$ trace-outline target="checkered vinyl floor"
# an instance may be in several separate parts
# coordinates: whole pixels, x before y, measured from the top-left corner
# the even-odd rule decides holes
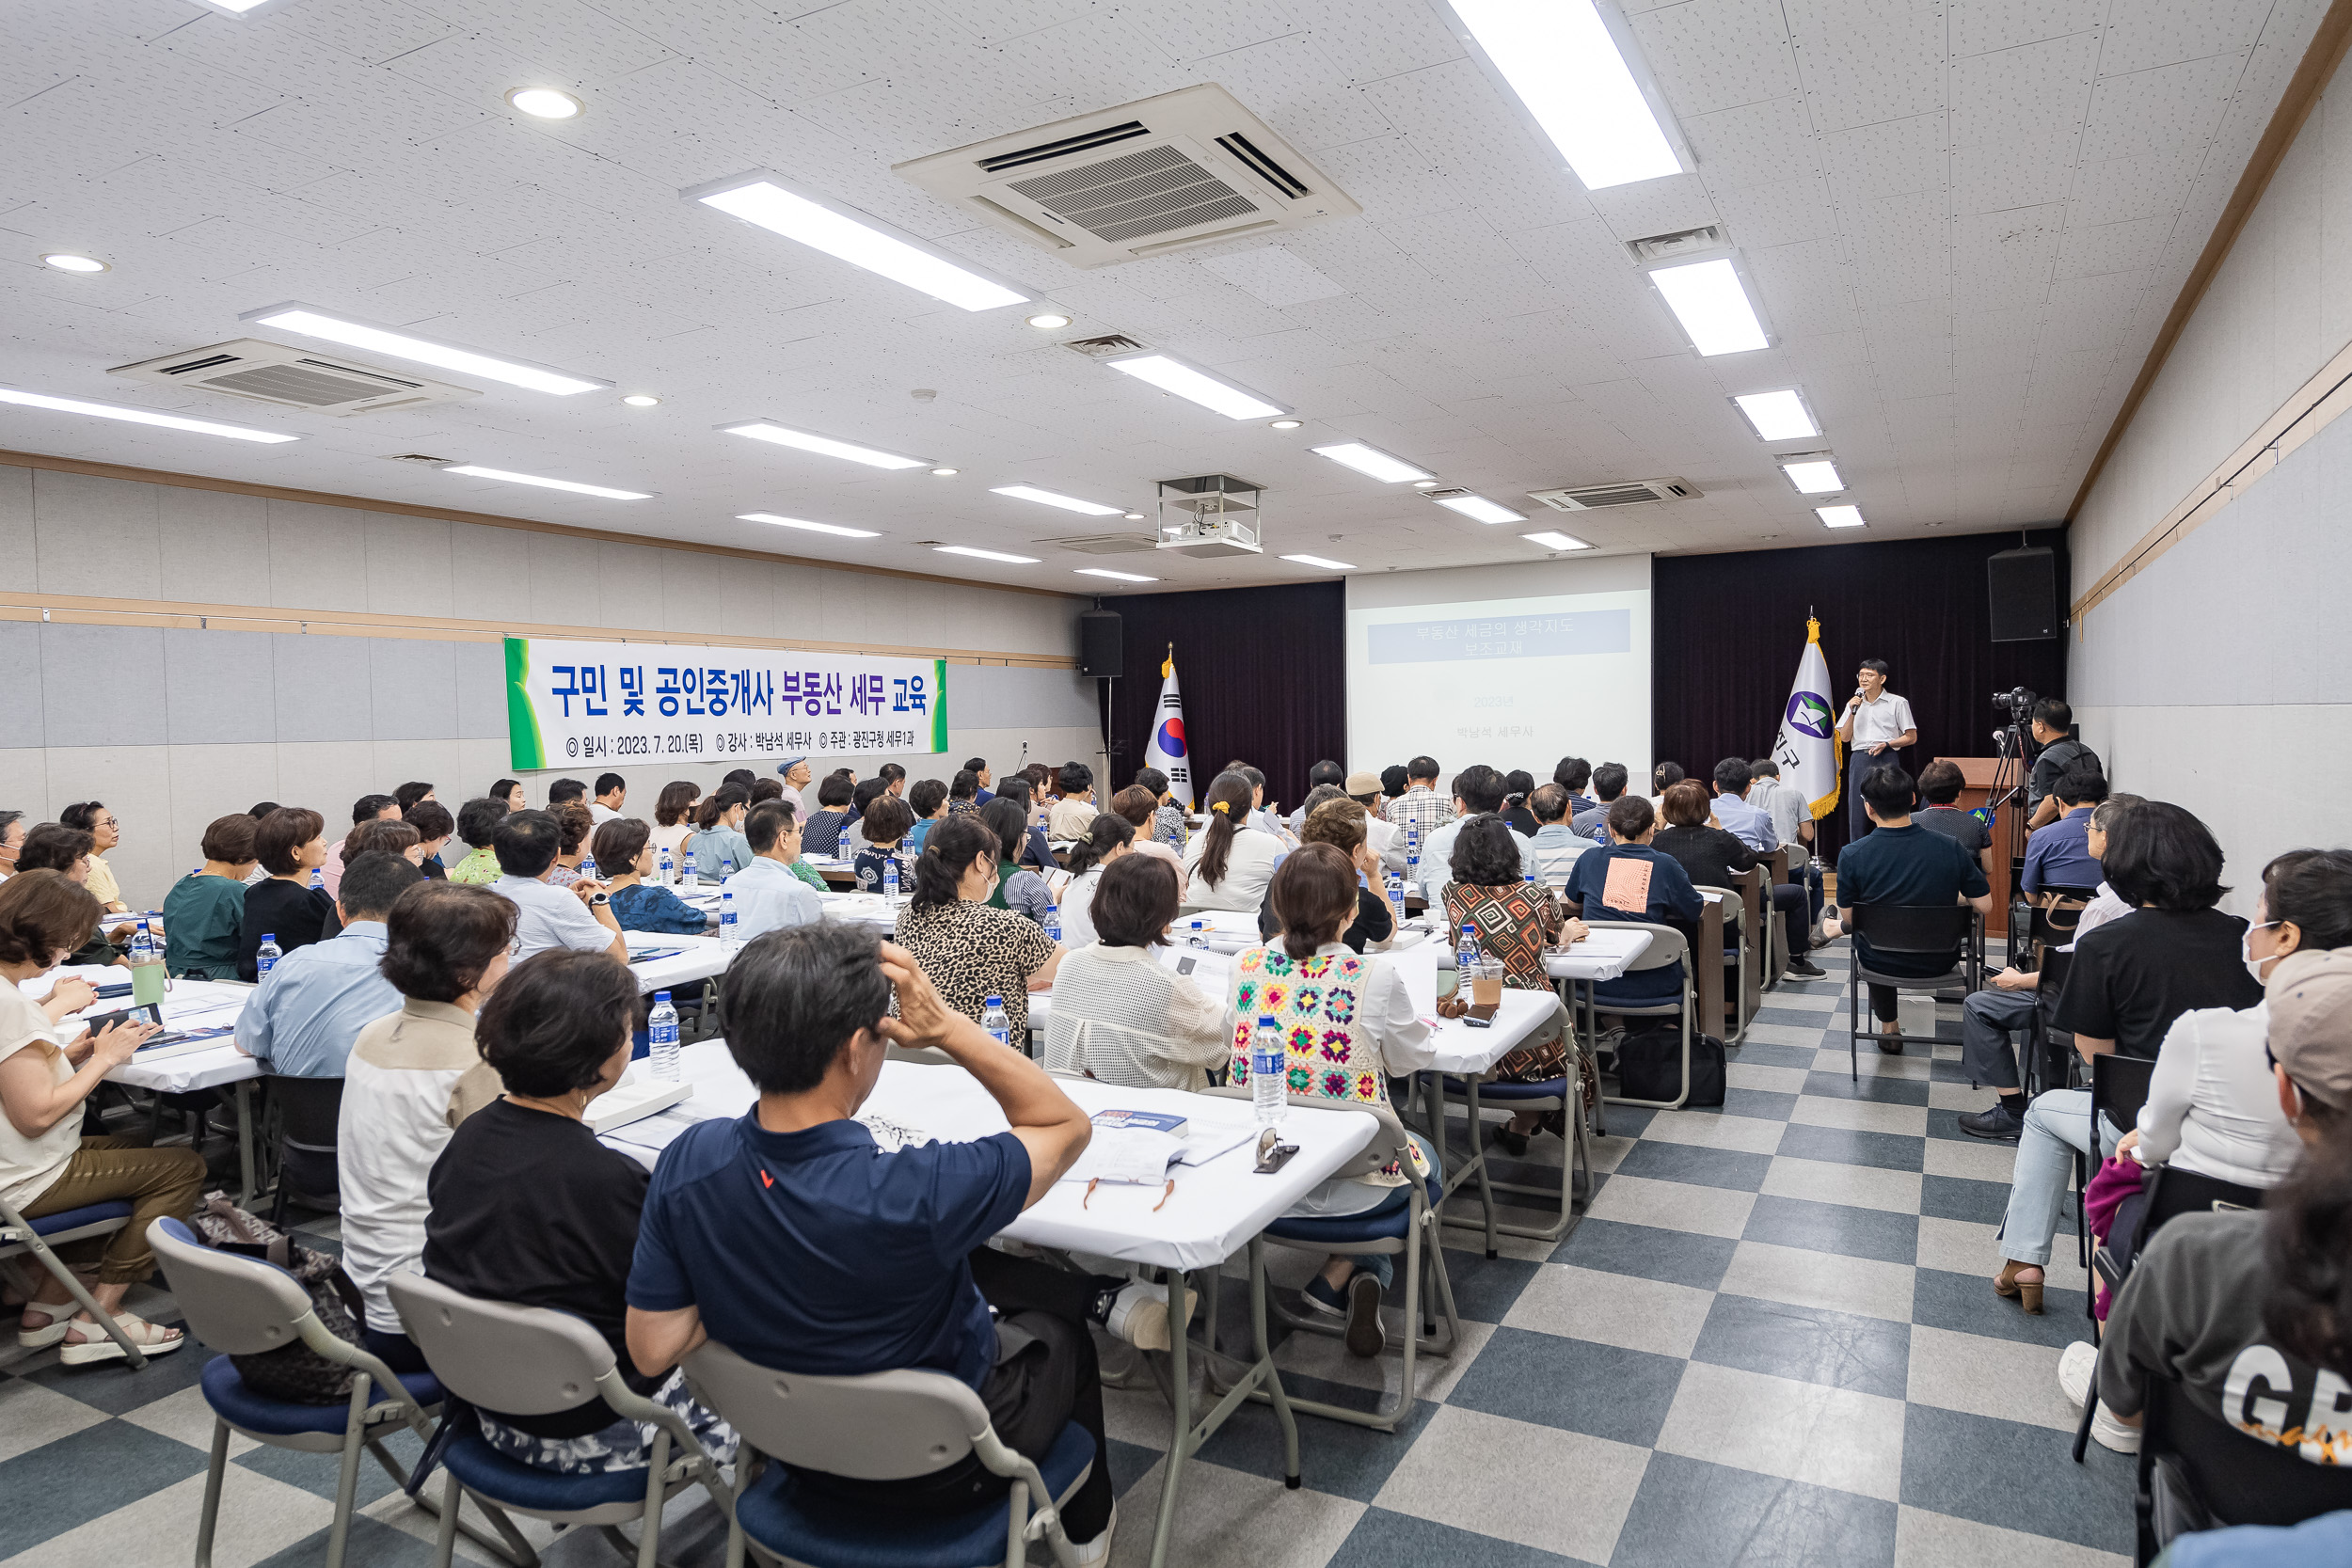
[[[1451,1229],[1447,1257],[1466,1337],[1452,1359],[1422,1359],[1415,1406],[1393,1436],[1301,1417],[1304,1488],[1285,1492],[1271,1413],[1246,1407],[1186,1465],[1171,1562],[1206,1568],[1404,1568],[1408,1565],[1937,1564],[2017,1559],[2046,1568],[2122,1564],[2131,1547],[2131,1462],[2093,1445],[2083,1467],[2069,1458],[2074,1415],[2056,1386],[2060,1349],[2084,1334],[2082,1275],[2062,1237],[2042,1318],[1992,1295],[1993,1244],[2014,1148],[1960,1134],[1952,1114],[1987,1101],[1958,1075],[1957,1008],[1941,1008],[1946,1044],[1885,1059],[1865,1042],[1859,1085],[1848,1079],[1842,945],[1819,956],[1831,979],[1772,991],[1730,1065],[1728,1103],[1719,1111],[1645,1112],[1609,1106],[1590,1212],[1560,1244],[1510,1241],[1488,1261],[1474,1231]],[[0,1342],[0,1568],[190,1562],[211,1423],[196,1382],[205,1352],[194,1346],[134,1374],[121,1368],[70,1369]],[[322,1561],[336,1462],[235,1443],[215,1562],[222,1568]],[[1169,1420],[1155,1392],[1108,1392],[1109,1464],[1121,1498],[1114,1563],[1147,1562]],[[430,1524],[369,1465],[349,1561],[365,1567],[429,1561]],[[1290,1387],[1307,1396],[1363,1403],[1398,1360],[1352,1361],[1335,1340],[1299,1333],[1277,1351]],[[662,1556],[679,1568],[717,1564],[724,1539],[713,1509],[691,1494],[673,1504]],[[610,1546],[530,1528],[550,1563],[612,1568]],[[1542,1137],[1517,1176],[1555,1178],[1561,1144]],[[1299,1284],[1316,1260],[1273,1250],[1277,1281]],[[1227,1291],[1227,1320],[1238,1330],[1246,1291]],[[168,1320],[167,1296],[132,1303]]]

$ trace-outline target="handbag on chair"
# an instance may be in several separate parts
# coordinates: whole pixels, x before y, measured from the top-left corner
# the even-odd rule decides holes
[[[323,1326],[335,1337],[357,1346],[362,1342],[358,1324],[364,1320],[364,1301],[336,1257],[302,1245],[263,1220],[241,1209],[217,1191],[206,1195],[203,1205],[189,1218],[192,1228],[213,1249],[265,1261],[292,1275],[303,1286]],[[232,1354],[230,1362],[248,1387],[268,1398],[301,1403],[333,1405],[349,1400],[356,1374],[354,1369],[333,1363],[297,1340],[259,1354]]]

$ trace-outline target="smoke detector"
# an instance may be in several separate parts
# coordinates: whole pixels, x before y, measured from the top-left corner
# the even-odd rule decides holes
[[[110,369],[110,373],[156,384],[189,387],[270,404],[341,416],[451,403],[480,396],[477,390],[263,341],[247,339],[229,341]]]
[[[1680,501],[1702,498],[1703,492],[1679,478],[1661,478],[1529,492],[1530,499],[1561,512],[1578,512],[1652,503]]]
[[[902,178],[1080,268],[1095,267],[1246,235],[1265,235],[1360,214],[1361,207],[1219,85],[1200,85],[902,163],[893,168]]]

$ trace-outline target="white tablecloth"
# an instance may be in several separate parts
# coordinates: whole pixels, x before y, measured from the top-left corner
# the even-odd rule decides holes
[[[1594,929],[1585,940],[1565,950],[1557,950],[1546,955],[1546,972],[1555,979],[1599,981],[1622,977],[1629,966],[1642,957],[1653,940],[1648,931],[1604,927]]]
[[[225,1036],[218,1044],[153,1061],[132,1060],[110,1071],[109,1081],[145,1089],[180,1092],[222,1085],[260,1075],[258,1063],[239,1053]],[[181,979],[170,982],[161,1008],[167,1030],[232,1027],[255,988],[237,982],[208,982]],[[28,995],[44,995],[57,975],[75,974],[103,986],[128,986],[127,969],[92,969],[87,967],[56,972],[23,986]],[[118,997],[103,997],[84,1013],[60,1022],[70,1032],[88,1018],[130,1006],[128,991]]]
[[[1159,1210],[1160,1187],[1104,1185],[1087,1201],[1085,1182],[1064,1181],[1002,1233],[1032,1244],[1089,1252],[1135,1262],[1190,1270],[1213,1265],[1241,1250],[1250,1239],[1368,1144],[1378,1123],[1366,1112],[1291,1108],[1281,1135],[1301,1150],[1278,1173],[1263,1177],[1254,1172],[1254,1139],[1198,1167],[1177,1166],[1175,1191]],[[899,1126],[945,1138],[974,1140],[1007,1130],[1005,1116],[974,1077],[958,1067],[886,1062],[866,1110]],[[664,1115],[605,1134],[604,1141],[651,1167],[660,1145],[693,1120],[741,1116],[757,1098],[720,1040],[685,1047],[680,1072],[695,1085],[693,1097]],[[1253,1120],[1249,1102],[1167,1090],[1132,1089],[1081,1080],[1057,1080],[1089,1114],[1109,1109],[1172,1111],[1202,1122],[1229,1120],[1242,1128]],[[630,1074],[643,1075],[648,1064],[637,1063]]]
[[[697,987],[701,981],[723,973],[732,956],[722,940],[714,936],[690,936],[631,931],[625,934],[633,960],[629,966],[642,992]],[[647,961],[634,961],[634,955],[646,952],[677,950],[672,956]]]

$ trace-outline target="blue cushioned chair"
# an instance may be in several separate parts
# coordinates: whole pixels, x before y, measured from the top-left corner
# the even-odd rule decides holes
[[[102,1309],[70,1267],[51,1250],[56,1245],[112,1234],[127,1226],[134,1210],[126,1200],[112,1200],[28,1220],[13,1206],[0,1200],[0,1259],[30,1254],[70,1291],[74,1301],[118,1343],[133,1370],[144,1369],[148,1358],[107,1312]]]
[[[977,1393],[941,1371],[903,1370],[838,1378],[798,1374],[757,1367],[714,1340],[696,1349],[683,1364],[698,1399],[732,1425],[740,1438],[726,1568],[743,1568],[747,1544],[765,1562],[813,1568],[1022,1568],[1029,1544],[1043,1539],[1061,1568],[1074,1568],[1077,1555],[1062,1526],[1058,1511],[1100,1461],[1086,1432],[1072,1422],[1040,1465],[999,1440]],[[941,1515],[882,1511],[844,1502],[798,1481],[789,1466],[857,1480],[884,1481],[926,1477],[961,1462],[968,1453],[1009,1483],[1004,1497],[964,1513]]]
[[[181,1220],[159,1219],[147,1233],[190,1334],[223,1353],[207,1363],[199,1380],[215,1422],[196,1551],[196,1568],[209,1568],[232,1431],[270,1446],[309,1452],[341,1453],[342,1463],[326,1568],[342,1568],[355,1500],[360,1451],[370,1452],[398,1485],[406,1488],[409,1476],[380,1441],[402,1425],[430,1438],[430,1418],[443,1400],[441,1386],[430,1375],[395,1376],[375,1355],[329,1333],[317,1317],[306,1288],[289,1273],[264,1261],[208,1248]],[[332,1406],[275,1400],[248,1387],[229,1357],[259,1354],[298,1343],[356,1373],[348,1401]],[[518,1568],[535,1565],[536,1554],[501,1516],[492,1513],[505,1544],[489,1541],[468,1528],[469,1536]]]
[[[623,1380],[609,1343],[584,1322],[566,1313],[479,1300],[417,1275],[396,1275],[387,1282],[388,1294],[409,1337],[449,1391],[477,1408],[527,1416],[552,1415],[601,1398],[620,1418],[655,1424],[658,1430],[646,1466],[596,1474],[571,1475],[538,1468],[505,1456],[475,1432],[455,1438],[442,1453],[445,1482],[436,1563],[448,1568],[453,1560],[462,1488],[496,1518],[502,1510],[567,1525],[595,1526],[641,1568],[656,1568],[662,1504],[699,1480],[724,1512],[730,1502],[719,1474],[678,1413],[632,1392]],[[631,1546],[616,1526],[642,1519],[641,1542]]]

